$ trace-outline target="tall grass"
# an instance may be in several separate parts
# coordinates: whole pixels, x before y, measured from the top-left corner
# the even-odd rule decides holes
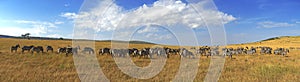
[[[19,44],[22,46],[27,45],[36,45],[45,46],[50,45],[55,48],[71,45],[71,41],[51,40],[52,41],[44,40],[33,40],[11,39],[0,39],[0,81],[6,82],[9,81],[53,81],[80,81],[77,73],[74,64],[72,56],[67,57],[62,54],[51,53],[39,54],[32,54],[26,52],[22,54],[19,50],[17,53],[10,53],[9,48],[14,45]],[[285,81],[292,82],[299,82],[300,74],[300,51],[296,50],[291,50],[287,57],[272,55],[240,55],[236,56],[232,59],[226,58],[226,62],[219,81],[224,82],[242,81],[245,82],[258,82],[276,81],[281,82]],[[109,80],[114,81],[147,81],[151,82],[156,81],[171,81],[175,76],[179,68],[180,62],[180,57],[177,55],[173,55],[168,59],[166,64],[163,69],[159,74],[152,78],[143,80],[139,79],[133,78],[123,73],[117,66],[111,56],[105,55],[104,56],[96,55],[102,70]],[[241,45],[231,45],[228,47],[249,46],[269,46],[274,48],[279,47],[300,47],[300,44],[297,44],[297,41],[300,41],[300,37],[286,37],[278,39],[262,42],[253,43]],[[201,57],[198,71],[195,81],[203,81],[208,70],[210,62],[210,58]],[[137,58],[132,58],[135,64],[141,67],[149,65],[150,61],[149,59]],[[107,47],[110,47],[110,42],[96,42],[96,49]],[[154,44],[130,44],[131,48],[137,48],[150,47]],[[176,46],[168,46],[174,48],[179,48]]]

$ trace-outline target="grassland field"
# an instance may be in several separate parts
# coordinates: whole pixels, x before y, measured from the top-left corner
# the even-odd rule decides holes
[[[55,40],[34,40],[16,39],[0,38],[0,81],[4,82],[8,82],[12,81],[16,82],[49,81],[57,81],[66,82],[73,81],[77,82],[80,81],[76,70],[72,56],[67,57],[62,54],[52,53],[36,54],[26,53],[21,53],[20,50],[16,53],[10,53],[10,47],[14,45],[19,44],[22,46],[27,45],[33,45],[46,46],[50,45],[54,47],[55,51],[59,47],[64,47],[69,45],[73,45],[71,41]],[[262,55],[258,54],[252,55],[234,55],[233,59],[227,58],[221,75],[219,79],[220,82],[263,82],[300,82],[300,51],[296,48],[300,48],[300,37],[283,37],[279,39],[260,42],[258,42],[243,44],[228,45],[227,47],[231,47],[260,46],[268,46],[274,48],[284,47],[285,48],[295,48],[295,49],[291,49],[289,54],[285,57],[277,55]],[[125,74],[119,69],[115,63],[113,57],[106,55],[97,55],[97,58],[101,66],[102,70],[108,79],[113,82],[118,81],[141,81],[150,82],[157,81],[161,82],[170,81],[174,78],[178,70],[180,63],[180,57],[176,55],[171,56],[167,61],[165,66],[161,72],[153,78],[147,79],[142,80],[133,78]],[[194,81],[199,82],[203,81],[208,70],[211,58],[201,57],[199,61],[200,62],[199,67],[196,78],[195,77]],[[135,64],[142,67],[149,65],[151,59],[139,58],[132,58]],[[98,49],[106,47],[110,47],[111,43],[109,42],[95,42],[95,48]],[[141,48],[154,46],[154,44],[130,44],[129,46],[132,48]],[[173,48],[180,48],[177,46],[167,46]]]

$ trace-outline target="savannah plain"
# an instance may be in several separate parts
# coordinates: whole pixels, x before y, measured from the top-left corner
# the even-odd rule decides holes
[[[80,81],[76,70],[72,56],[67,57],[63,54],[57,54],[56,51],[58,47],[65,47],[69,45],[72,45],[72,41],[56,40],[36,40],[16,39],[0,38],[0,81],[4,82],[8,82],[12,81],[16,82],[49,81],[59,81],[66,82],[73,81],[77,82]],[[263,55],[259,54],[251,55],[233,55],[232,59],[226,57],[226,62],[219,80],[221,82],[289,82],[300,82],[300,37],[291,36],[289,37],[281,37],[277,39],[258,42],[243,44],[228,45],[227,47],[249,47],[268,46],[274,49],[281,47],[287,48],[291,49],[287,56],[275,55]],[[108,79],[113,82],[118,81],[151,81],[149,82],[157,81],[161,82],[170,81],[174,78],[179,68],[180,62],[180,57],[177,55],[171,55],[163,69],[159,74],[152,78],[143,80],[133,78],[121,72],[115,63],[113,57],[106,55],[98,55],[97,53],[97,58],[102,69],[102,70]],[[46,46],[51,45],[54,49],[54,53],[33,54],[26,52],[22,54],[20,47],[17,53],[10,53],[10,47],[15,45],[20,44],[22,48],[22,46],[30,45],[41,46]],[[194,81],[199,82],[203,81],[207,72],[210,63],[211,57],[201,56],[199,63],[199,67],[196,78],[195,77]],[[136,57],[132,59],[136,65],[143,67],[149,65],[151,59],[141,58]],[[110,47],[111,43],[109,42],[95,42],[96,53],[101,48]],[[141,48],[154,46],[154,44],[130,44],[130,48]],[[179,48],[176,46],[167,46],[173,48]]]

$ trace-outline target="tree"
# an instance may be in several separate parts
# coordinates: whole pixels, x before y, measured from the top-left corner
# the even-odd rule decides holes
[[[21,36],[22,38],[26,38],[30,40],[30,35],[32,34],[28,33],[23,34]]]
[[[61,36],[59,39],[60,40],[64,40]]]
[[[23,34],[21,36],[24,40],[26,36]]]

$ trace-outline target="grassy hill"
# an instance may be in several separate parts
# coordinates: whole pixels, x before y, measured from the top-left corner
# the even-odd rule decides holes
[[[0,38],[0,81],[8,82],[13,81],[80,81],[74,63],[72,55],[67,57],[63,54],[51,53],[38,54],[24,53],[23,54],[19,51],[16,53],[10,53],[9,49],[12,45],[19,44],[22,46],[27,45],[36,45],[45,46],[49,45],[53,46],[55,50],[60,47],[71,45],[72,41],[68,40],[30,40],[24,39],[4,38]],[[300,82],[300,50],[291,50],[287,57],[280,56],[274,55],[262,55],[258,54],[252,55],[237,55],[233,56],[233,59],[226,58],[226,62],[219,80],[221,82],[229,82],[235,81],[262,82],[275,81],[282,82],[286,81],[291,82]],[[101,66],[102,71],[110,81],[141,81],[145,82],[162,81],[171,81],[175,76],[179,68],[180,62],[180,57],[177,55],[173,55],[167,60],[166,64],[160,73],[154,77],[149,79],[142,80],[131,77],[125,74],[119,69],[115,63],[113,57],[106,55],[96,55],[97,58]],[[280,38],[266,40],[264,41],[244,44],[234,45],[228,45],[233,47],[244,46],[260,46],[283,47],[300,47],[299,40],[300,42],[300,37],[278,37]],[[208,70],[211,58],[207,58],[202,56],[199,62],[200,62],[199,67],[195,81],[203,81]],[[143,67],[147,66],[151,62],[150,59],[141,58],[135,57],[137,58],[132,58],[133,62],[137,65]],[[110,41],[99,41],[95,43],[97,49],[105,47],[110,47],[111,44]],[[141,48],[154,46],[156,44],[130,44],[129,47]],[[168,46],[174,48],[179,48],[176,46]],[[85,56],[90,56],[88,55],[82,55]]]
[[[269,46],[275,48],[281,47],[286,48],[297,48],[299,47],[300,49],[300,36],[284,36],[280,37],[277,37],[271,38],[264,40],[256,42],[250,43],[239,44],[229,45],[232,46],[246,46],[250,47],[251,46]]]

